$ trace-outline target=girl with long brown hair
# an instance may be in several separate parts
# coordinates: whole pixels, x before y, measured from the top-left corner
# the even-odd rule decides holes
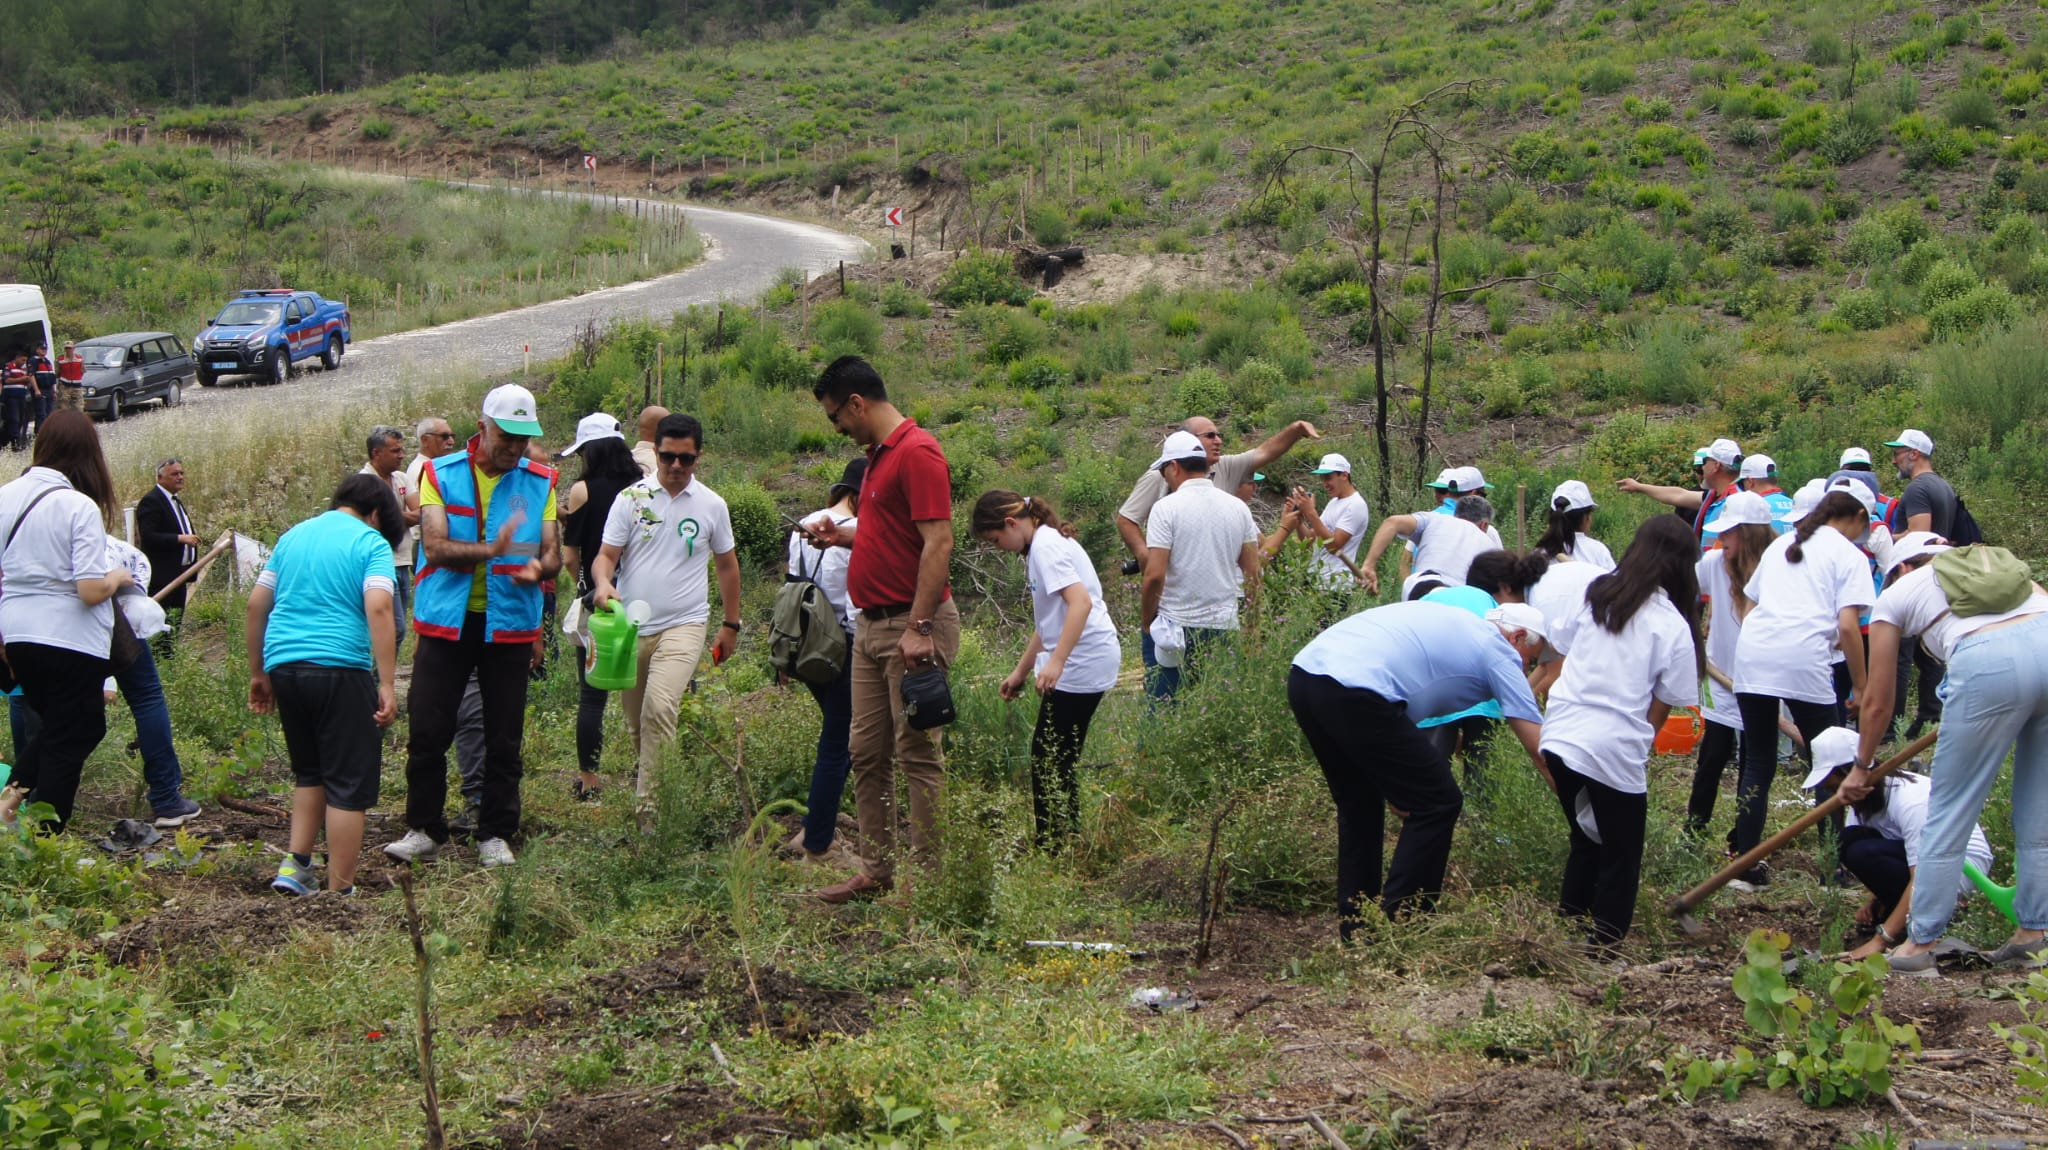
[[[1013,672],[1000,685],[1004,700],[1015,700],[1030,681],[1042,697],[1032,741],[1032,784],[1037,838],[1056,850],[1059,840],[1079,830],[1079,802],[1076,766],[1090,723],[1103,695],[1115,684],[1122,654],[1092,562],[1074,538],[1075,532],[1044,499],[995,489],[977,500],[970,525],[976,538],[1024,557],[1036,627]]]
[[[1726,675],[1734,663],[1742,622],[1753,605],[1743,592],[1763,553],[1776,538],[1770,506],[1762,496],[1739,491],[1727,498],[1708,530],[1718,533],[1716,546],[1698,558],[1696,569],[1707,625],[1706,650],[1709,674]],[[1725,771],[1730,762],[1739,762],[1743,724],[1735,693],[1724,683],[1715,683],[1710,704],[1702,707],[1703,730],[1687,808],[1686,827],[1691,835],[1701,834],[1712,817]]]

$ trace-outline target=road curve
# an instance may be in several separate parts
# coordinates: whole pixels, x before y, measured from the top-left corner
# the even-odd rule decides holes
[[[518,309],[370,339],[351,345],[336,373],[306,372],[278,387],[186,387],[179,409],[145,408],[99,429],[107,453],[116,466],[146,449],[167,450],[204,434],[242,413],[285,405],[302,416],[313,406],[357,405],[447,372],[484,377],[519,370],[529,347],[535,362],[565,355],[586,325],[624,319],[664,320],[690,306],[723,302],[750,303],[773,284],[779,271],[797,266],[815,274],[871,255],[867,242],[823,226],[738,211],[682,204],[689,223],[705,242],[704,258],[682,271]],[[636,201],[620,197],[618,207],[631,211]],[[593,197],[611,206],[612,196]]]

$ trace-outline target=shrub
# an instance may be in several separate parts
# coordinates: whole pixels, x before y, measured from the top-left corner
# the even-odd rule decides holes
[[[814,313],[813,337],[822,350],[824,359],[828,362],[847,353],[870,357],[877,355],[882,347],[883,327],[881,318],[862,303],[851,299],[840,299],[821,304]]]
[[[1706,392],[1704,376],[1696,354],[1695,344],[1700,334],[1696,326],[1665,318],[1654,325],[1641,345],[1641,383],[1644,399],[1661,404],[1694,404],[1704,399]]]
[[[1039,201],[1028,208],[1026,214],[1026,224],[1036,242],[1043,247],[1058,247],[1066,244],[1071,237],[1071,228],[1065,213],[1060,207],[1050,201]]]
[[[1232,410],[1241,413],[1255,412],[1264,408],[1277,397],[1287,382],[1287,375],[1278,365],[1264,358],[1254,357],[1245,360],[1233,375],[1230,388]]]
[[[2000,102],[2006,106],[2019,107],[2032,103],[2042,92],[2042,80],[2039,73],[2029,72],[2014,77],[2007,81],[2000,90]]]
[[[1964,295],[1946,301],[1928,311],[1929,337],[1936,340],[1952,340],[1980,333],[2001,331],[2012,326],[2020,317],[2019,303],[2002,283],[1976,286]]]
[[[1050,330],[1044,322],[1031,313],[996,307],[982,307],[969,314],[968,321],[984,338],[983,355],[991,363],[1006,365],[1020,360],[1046,346],[1050,338]]]
[[[1604,59],[1595,62],[1582,71],[1579,85],[1582,90],[1596,96],[1610,95],[1633,83],[1634,69],[1611,60]]]
[[[364,141],[379,142],[388,140],[394,135],[394,125],[389,121],[372,117],[362,122],[359,129],[359,134]]]
[[[1010,387],[1034,391],[1060,387],[1071,381],[1073,373],[1067,363],[1056,356],[1044,353],[1037,353],[1011,363],[1008,373]]]
[[[1020,307],[1032,297],[1032,290],[1018,278],[1010,261],[998,252],[975,251],[961,256],[941,275],[935,295],[940,302],[952,307],[964,307],[977,304],[1007,304]]]
[[[789,343],[777,325],[765,323],[753,327],[742,337],[737,348],[737,363],[756,384],[764,388],[790,390],[808,387],[813,380],[814,372],[811,361]]]
[[[891,282],[883,288],[880,299],[881,312],[885,316],[895,318],[928,318],[931,313],[930,305],[921,295],[900,282]]]
[[[1370,304],[1370,291],[1364,284],[1352,282],[1341,282],[1324,289],[1316,298],[1315,309],[1318,313],[1327,316],[1354,314],[1366,310]]]
[[[1846,60],[1847,54],[1844,44],[1838,35],[1830,31],[1823,31],[1816,34],[1809,39],[1804,55],[1806,61],[1818,67],[1831,67],[1838,66]]]
[[[1565,143],[1550,132],[1540,131],[1521,134],[1510,143],[1508,150],[1508,165],[1513,172],[1525,179],[1547,180],[1557,178],[1569,158]]]
[[[1188,370],[1176,384],[1173,391],[1174,405],[1182,417],[1201,415],[1213,418],[1222,415],[1229,406],[1231,393],[1229,386],[1220,374],[1212,368],[1204,366]]]
[[[1952,260],[1944,259],[1930,267],[1922,278],[1919,304],[1922,312],[1930,312],[1941,304],[1961,297],[1978,286],[1978,278],[1972,271]]]
[[[1998,107],[1990,94],[1979,88],[1964,88],[1955,92],[1944,107],[1944,120],[1953,127],[1974,129],[1995,127],[1999,121]]]
[[[2048,375],[2048,324],[2038,321],[1934,350],[1927,392],[1927,409],[1940,413],[1937,431],[1964,451],[1980,446],[1995,451],[2002,447],[2004,438],[2018,430],[2048,424],[2048,389],[2040,385]]]
[[[785,555],[785,538],[778,509],[772,497],[755,483],[720,484],[719,493],[727,502],[737,551],[742,561],[756,568],[764,568],[783,562]]]
[[[1882,327],[1889,319],[1889,309],[1880,293],[1869,289],[1847,291],[1837,301],[1832,315],[1839,317],[1851,330],[1866,331]]]

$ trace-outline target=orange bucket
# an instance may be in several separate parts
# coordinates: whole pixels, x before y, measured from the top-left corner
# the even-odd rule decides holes
[[[1697,708],[1680,708],[1672,711],[1655,737],[1653,747],[1655,753],[1669,755],[1688,755],[1694,752],[1703,735],[1703,721]]]

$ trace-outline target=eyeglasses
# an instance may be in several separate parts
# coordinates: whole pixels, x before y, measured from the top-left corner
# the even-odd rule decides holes
[[[690,452],[678,452],[658,451],[657,455],[662,464],[674,466],[689,466],[695,463],[699,457],[698,453]]]
[[[1198,438],[1205,439],[1211,439],[1219,441],[1223,438],[1219,431],[1212,430],[1212,431],[1198,434]]]
[[[847,411],[855,399],[862,398],[858,396],[850,396],[845,400],[835,407],[827,408],[825,412],[829,423],[836,428],[840,427],[840,415]]]

